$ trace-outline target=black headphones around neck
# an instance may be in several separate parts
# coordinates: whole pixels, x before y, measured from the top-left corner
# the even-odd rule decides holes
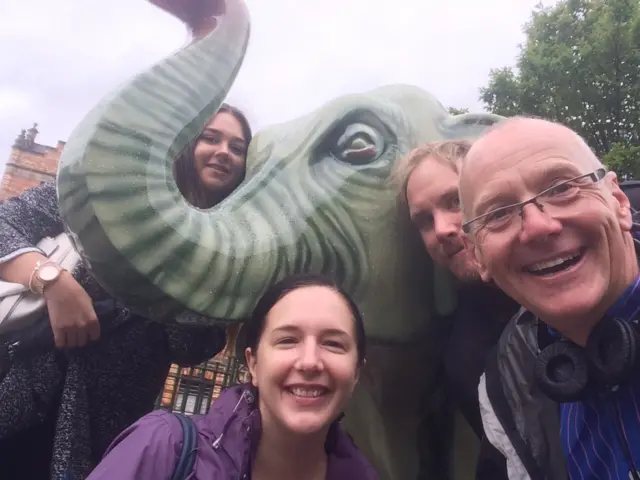
[[[588,392],[614,386],[626,380],[640,362],[640,335],[633,323],[612,317],[604,317],[592,331],[588,338],[586,346],[583,348],[566,339],[554,340],[541,351],[537,358],[534,371],[534,378],[540,390],[551,399],[560,403],[579,401]]]

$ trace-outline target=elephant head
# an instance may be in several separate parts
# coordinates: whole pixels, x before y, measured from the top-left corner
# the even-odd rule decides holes
[[[262,131],[252,139],[248,155],[246,180],[226,201],[204,211],[189,205],[179,192],[172,174],[172,160],[201,131],[223,101],[242,62],[249,35],[249,16],[242,0],[228,0],[215,29],[131,80],[96,106],[72,133],[61,158],[58,176],[59,206],[66,227],[93,276],[111,293],[133,309],[159,321],[170,321],[185,308],[203,315],[204,322],[243,322],[259,297],[271,283],[293,272],[312,271],[330,274],[352,294],[362,310],[371,345],[367,371],[346,418],[352,435],[378,468],[382,478],[402,479],[414,477],[417,466],[416,435],[422,401],[433,386],[435,365],[441,351],[435,318],[454,304],[447,276],[434,270],[405,216],[399,213],[396,193],[387,181],[396,161],[411,149],[427,141],[476,136],[501,117],[485,114],[450,115],[433,96],[413,86],[397,85],[337,98],[307,116]],[[181,19],[202,18],[184,11],[185,2],[163,0],[162,5]],[[194,5],[220,2],[201,0]]]

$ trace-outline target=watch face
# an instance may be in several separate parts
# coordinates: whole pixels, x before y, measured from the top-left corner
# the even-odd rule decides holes
[[[40,268],[38,275],[42,281],[47,282],[54,280],[59,274],[59,269],[54,266],[50,265],[45,265]]]

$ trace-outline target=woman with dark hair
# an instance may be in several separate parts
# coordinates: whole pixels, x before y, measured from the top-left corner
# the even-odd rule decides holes
[[[162,324],[132,313],[101,288],[82,264],[71,273],[51,261],[35,246],[42,238],[60,235],[64,230],[58,207],[55,184],[46,183],[0,203],[0,280],[23,284],[46,300],[46,313],[37,334],[21,332],[13,334],[13,338],[0,338],[0,369],[4,374],[0,378],[0,478],[37,480],[50,478],[83,479],[97,464],[108,446],[119,433],[137,419],[152,410],[172,363],[188,366],[199,364],[213,357],[225,347],[224,328]],[[244,115],[234,107],[225,104],[176,162],[176,182],[188,201],[201,208],[210,208],[228,196],[244,179],[247,147],[251,139],[251,129]],[[21,352],[9,363],[2,354],[2,344],[14,344],[18,338]],[[30,343],[38,343],[38,349],[35,353]]]
[[[231,478],[261,480],[311,480],[378,479],[377,474],[339,424],[341,413],[351,396],[365,361],[366,343],[362,317],[353,301],[333,281],[318,275],[297,275],[285,279],[269,288],[257,304],[247,325],[245,355],[251,376],[251,384],[232,387],[224,391],[207,414],[192,417],[197,431],[194,468],[186,476],[191,479]],[[130,480],[170,479],[177,464],[184,438],[180,420],[169,412],[157,411],[147,415],[123,432],[114,442],[103,460],[90,476],[89,480],[111,479]]]
[[[183,151],[174,163],[174,173],[177,184],[182,194],[192,205],[204,209],[212,207],[228,196],[244,179],[246,171],[246,159],[247,149],[252,137],[252,132],[246,116],[238,109],[227,104],[223,104],[200,135],[193,140]]]

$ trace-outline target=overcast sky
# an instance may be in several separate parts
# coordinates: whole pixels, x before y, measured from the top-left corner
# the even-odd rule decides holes
[[[514,64],[523,35],[522,28],[538,0],[247,0],[252,20],[252,33],[248,52],[229,99],[246,111],[255,129],[302,115],[340,94],[364,91],[393,82],[414,84],[434,93],[445,105],[481,110],[478,89],[486,84],[490,69]],[[17,133],[37,122],[40,133],[36,141],[50,145],[65,139],[86,112],[106,93],[129,77],[182,46],[188,38],[183,25],[144,0],[0,0],[0,172]],[[546,6],[555,0],[544,0]]]

